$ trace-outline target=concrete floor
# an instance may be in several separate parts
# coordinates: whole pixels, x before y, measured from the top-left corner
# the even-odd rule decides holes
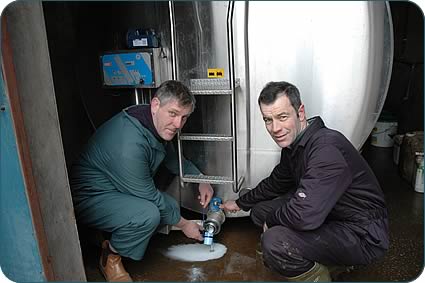
[[[186,237],[180,231],[171,231],[169,235],[158,234],[153,237],[143,261],[123,260],[125,267],[135,281],[285,281],[282,277],[265,268],[256,254],[255,249],[261,231],[253,226],[249,218],[227,218],[220,233],[214,240],[227,246],[227,252],[222,258],[204,262],[180,262],[163,256],[162,251],[173,245],[180,244],[195,243]],[[423,194],[415,192],[406,181],[400,178],[397,167],[392,161],[392,148],[378,148],[367,145],[363,153],[377,176],[385,193],[390,217],[390,226],[391,246],[385,257],[377,262],[365,267],[357,267],[349,273],[341,273],[333,279],[337,281],[412,281],[422,273],[424,262],[424,247]],[[82,245],[83,254],[88,281],[105,281],[97,268],[99,249],[91,245]],[[183,210],[185,216],[199,219],[202,217]]]

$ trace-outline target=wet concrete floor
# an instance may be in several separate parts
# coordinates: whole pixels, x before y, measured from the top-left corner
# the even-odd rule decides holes
[[[143,260],[135,261],[128,259],[123,259],[124,265],[135,281],[186,281],[190,282],[215,281],[285,281],[282,277],[265,268],[255,251],[261,230],[253,226],[248,217],[242,218],[227,218],[215,240],[227,247],[227,252],[222,258],[203,262],[183,262],[170,259],[163,255],[163,251],[173,245],[194,243],[194,241],[185,237],[181,231],[171,231],[169,235],[157,234],[153,237]],[[413,281],[422,273],[424,262],[424,247],[423,194],[415,192],[399,175],[397,167],[392,161],[392,149],[367,146],[362,153],[368,161],[378,178],[386,196],[390,219],[390,229],[391,243],[389,251],[384,258],[368,266],[356,267],[353,271],[336,275],[334,281]],[[87,281],[105,281],[97,267],[100,249],[92,245],[83,244],[82,248],[87,277]],[[183,211],[183,215],[191,219],[200,219],[201,215]]]

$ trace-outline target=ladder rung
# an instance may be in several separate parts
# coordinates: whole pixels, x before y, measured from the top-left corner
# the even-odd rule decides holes
[[[224,142],[228,141],[232,141],[234,140],[232,136],[227,136],[215,134],[181,134],[180,136],[180,140],[200,141],[224,141]]]
[[[233,184],[234,182],[231,177],[221,176],[217,176],[197,175],[184,175],[182,179],[183,182],[192,183],[199,183],[218,184]]]
[[[231,95],[232,91],[229,84],[230,84],[228,79],[191,79],[190,89],[193,95]],[[240,79],[236,77],[235,82],[235,89],[240,86]]]
[[[190,79],[190,89],[195,90],[219,90],[219,89],[223,90],[230,89],[230,83],[229,79],[221,78],[208,78],[206,79]],[[240,79],[236,77],[235,82],[235,88],[239,87],[240,85]]]
[[[231,95],[232,91],[227,89],[225,90],[219,89],[221,90],[216,89],[218,90],[191,90],[192,94],[195,95]]]

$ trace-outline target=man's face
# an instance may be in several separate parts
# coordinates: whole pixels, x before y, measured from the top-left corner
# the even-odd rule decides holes
[[[282,148],[288,147],[295,140],[297,136],[306,126],[305,114],[304,109],[304,105],[301,105],[297,112],[294,108],[285,94],[277,99],[276,101],[269,105],[261,104],[260,107],[267,130],[275,142]]]
[[[158,98],[154,97],[151,103],[151,110],[153,118],[153,122],[156,129],[160,137],[167,141],[172,140],[175,135],[176,135],[177,131],[183,127],[192,111],[192,106],[190,105],[184,107],[179,105],[178,101],[173,99],[165,104],[161,104]]]

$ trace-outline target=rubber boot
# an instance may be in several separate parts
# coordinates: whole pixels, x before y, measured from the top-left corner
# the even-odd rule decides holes
[[[327,267],[319,263],[315,262],[314,266],[311,269],[304,273],[294,277],[286,277],[286,279],[290,282],[331,282],[331,279],[329,271]]]
[[[331,277],[333,281],[339,281],[338,278],[341,274],[346,273],[348,273],[354,270],[354,266],[328,266],[328,269]]]

